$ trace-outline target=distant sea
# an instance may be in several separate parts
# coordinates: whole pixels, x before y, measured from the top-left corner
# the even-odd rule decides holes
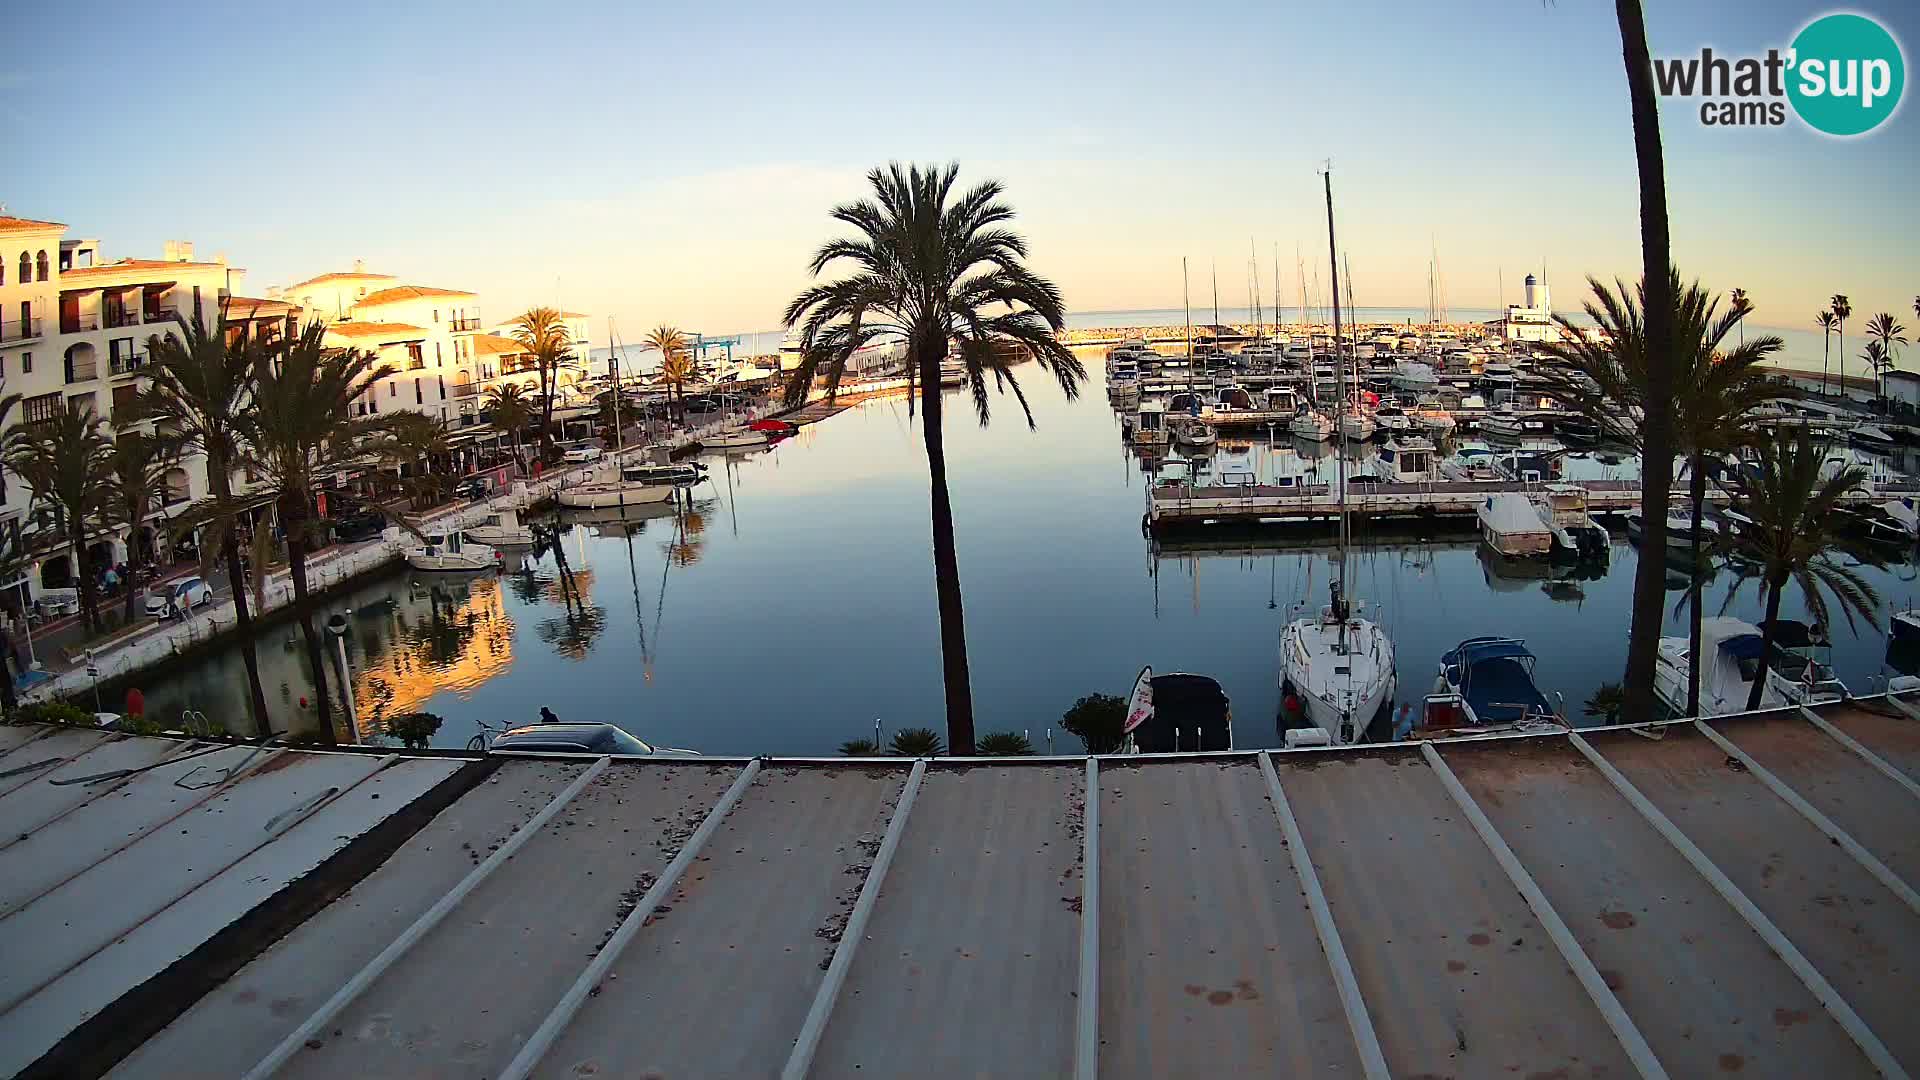
[[[1823,354],[1821,337],[1817,330],[1768,326],[1757,323],[1746,327],[1751,335],[1776,334],[1785,342],[1778,361],[1781,365],[1815,372],[1822,370]],[[1134,309],[1070,312],[1066,321],[1070,328],[1179,325],[1186,319],[1184,309]],[[1359,323],[1419,325],[1427,319],[1425,308],[1364,306],[1357,309]],[[786,334],[777,329],[738,334],[741,340],[735,351],[741,356],[762,355],[777,351]],[[1848,354],[1847,369],[1850,374],[1866,374],[1866,364],[1858,357],[1865,344],[1865,334],[1850,327],[1846,339]],[[636,344],[622,346],[623,356],[644,372],[657,366],[659,355]],[[1453,323],[1483,322],[1497,318],[1502,314],[1494,309],[1454,308],[1447,313]],[[1222,323],[1252,323],[1255,315],[1247,307],[1221,307],[1217,315]],[[1193,318],[1196,323],[1214,322],[1214,308],[1194,307]],[[1299,308],[1284,308],[1281,313],[1282,324],[1302,321]],[[606,348],[592,349],[592,358],[603,365],[610,352]],[[1590,322],[1583,313],[1563,312],[1578,325]],[[1314,309],[1308,318],[1325,318]],[[1263,320],[1273,319],[1271,311],[1262,313]],[[1829,362],[1837,364],[1837,347]]]

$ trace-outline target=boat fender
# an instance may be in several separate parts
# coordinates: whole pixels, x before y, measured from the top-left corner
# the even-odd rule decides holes
[[[1143,536],[1151,536],[1150,514],[1144,512],[1141,517],[1140,528]]]

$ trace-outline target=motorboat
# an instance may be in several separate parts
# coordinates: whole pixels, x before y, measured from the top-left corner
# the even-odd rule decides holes
[[[462,535],[467,542],[493,547],[511,547],[532,546],[535,541],[533,529],[519,521],[517,511],[509,507],[501,507],[488,513],[480,524],[463,530]]]
[[[1360,616],[1356,606],[1350,609],[1338,583],[1333,585],[1333,602],[1322,609],[1316,617],[1295,619],[1282,628],[1280,643],[1281,736],[1289,747],[1309,745],[1341,745],[1390,739],[1391,712],[1397,685],[1392,642],[1380,624]]]
[[[1440,462],[1439,469],[1442,475],[1449,480],[1468,482],[1496,481],[1505,479],[1497,466],[1497,456],[1492,449],[1482,445],[1464,444],[1457,447],[1454,453]]]
[[[1534,680],[1535,657],[1520,638],[1481,636],[1467,639],[1442,656],[1433,690],[1425,700],[1424,726],[1430,730],[1477,729],[1531,729],[1549,726],[1566,726],[1566,722],[1549,702]]]
[[[1165,446],[1169,438],[1167,423],[1167,404],[1160,400],[1143,399],[1138,403],[1136,417],[1132,433],[1132,442],[1137,446]]]
[[[768,432],[749,429],[727,431],[699,439],[701,448],[714,449],[763,445],[769,441]]]
[[[1876,450],[1886,450],[1895,447],[1895,439],[1882,428],[1872,425],[1862,424],[1851,429],[1848,434],[1848,439],[1852,444]]]
[[[497,554],[490,548],[482,544],[463,543],[459,534],[426,533],[418,545],[408,549],[405,556],[408,566],[417,572],[436,573],[474,573],[494,569],[497,564]]]
[[[1419,426],[1431,435],[1443,437],[1453,432],[1457,425],[1452,414],[1440,406],[1418,406],[1410,415]]]
[[[939,385],[944,388],[951,388],[965,385],[968,379],[968,373],[965,363],[955,360],[949,360],[941,364],[939,372]]]
[[[1576,484],[1547,483],[1532,498],[1553,537],[1552,554],[1557,557],[1587,560],[1606,558],[1609,553],[1610,536],[1604,527],[1595,520],[1589,510],[1586,489]]]
[[[1412,430],[1414,422],[1403,409],[1395,406],[1383,406],[1374,412],[1373,418],[1379,429],[1391,433],[1400,433]]]
[[[622,479],[628,482],[651,485],[676,485],[685,486],[699,483],[707,477],[709,468],[704,464],[694,460],[661,464],[629,464],[622,467],[620,474]]]
[[[1379,451],[1378,460],[1389,469],[1389,482],[1402,483],[1427,483],[1437,478],[1436,448],[1424,437],[1417,435],[1391,437]]]
[[[1361,442],[1372,438],[1380,428],[1372,416],[1358,409],[1343,413],[1340,422],[1341,433],[1348,440]]]
[[[1510,439],[1515,440],[1520,439],[1525,433],[1525,423],[1517,412],[1510,404],[1503,403],[1496,406],[1482,417],[1478,426],[1481,433],[1490,438]]]
[[[1155,675],[1149,666],[1140,672],[1128,703],[1121,749],[1122,754],[1159,753],[1185,753],[1232,750],[1234,743],[1230,700],[1218,682],[1207,676],[1183,672]]]
[[[1870,543],[1901,547],[1913,545],[1916,540],[1914,507],[1909,499],[1834,508],[1833,513],[1843,531],[1856,538]]]
[[[1333,422],[1323,412],[1309,408],[1296,413],[1289,425],[1289,431],[1293,436],[1313,442],[1324,442],[1332,439],[1334,427]]]
[[[1678,549],[1692,549],[1694,538],[1690,500],[1677,499],[1669,505],[1664,516],[1667,546]],[[1716,546],[1723,532],[1722,522],[1711,516],[1703,516],[1700,523],[1700,547],[1710,550]],[[1626,514],[1626,530],[1630,539],[1638,540],[1644,537],[1644,511],[1639,509]]]
[[[1395,365],[1390,379],[1393,385],[1402,389],[1419,392],[1433,390],[1439,385],[1439,379],[1431,365],[1415,360],[1404,360]]]
[[[1700,715],[1710,716],[1747,711],[1762,655],[1770,658],[1759,707],[1763,709],[1838,701],[1849,695],[1846,687],[1834,675],[1830,667],[1811,656],[1811,644],[1796,649],[1776,642],[1769,648],[1757,626],[1729,616],[1702,619],[1701,652],[1706,659],[1700,673]],[[1691,658],[1686,637],[1661,638],[1656,657],[1654,688],[1656,695],[1678,715],[1687,715]],[[1780,635],[1794,641],[1795,634]]]
[[[1486,496],[1476,510],[1476,520],[1482,540],[1496,553],[1510,557],[1541,556],[1548,554],[1553,548],[1553,535],[1535,503],[1525,492],[1502,492]]]
[[[1589,447],[1598,445],[1602,437],[1599,427],[1585,418],[1574,414],[1563,414],[1557,420],[1554,427],[1554,433],[1562,443],[1570,447]]]
[[[1180,445],[1197,449],[1211,448],[1217,442],[1217,434],[1214,428],[1204,420],[1198,417],[1175,417],[1171,423],[1174,441]]]
[[[662,467],[646,465],[629,465],[621,469],[615,476],[561,489],[555,497],[561,506],[575,508],[601,508],[627,506],[669,501],[676,492],[673,481],[663,482],[655,478],[652,471]]]

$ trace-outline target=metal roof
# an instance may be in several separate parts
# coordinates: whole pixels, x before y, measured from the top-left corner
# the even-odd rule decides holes
[[[0,728],[0,835],[24,834],[0,849],[0,1044],[6,1073],[36,1059],[39,1075],[181,1076],[997,1076],[1340,1075],[1369,1076],[1903,1076],[1920,1068],[1920,1026],[1908,1022],[1920,939],[1920,709],[1880,697],[1845,704],[1646,727],[1355,748],[1092,759],[798,760],[411,757],[224,750],[186,762],[194,746]],[[37,789],[101,763],[174,762],[80,801]],[[344,846],[377,847],[385,849],[305,906],[288,904]],[[245,770],[220,787],[185,793],[171,780],[202,761]],[[13,768],[64,755],[23,785]],[[297,825],[278,816],[334,792]]]

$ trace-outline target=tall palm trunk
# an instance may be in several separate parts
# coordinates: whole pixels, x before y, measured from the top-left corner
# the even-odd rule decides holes
[[[1770,580],[1765,609],[1765,617],[1761,627],[1762,648],[1753,684],[1749,692],[1746,708],[1750,712],[1759,708],[1769,678],[1771,652],[1774,641],[1775,627],[1783,594],[1788,578],[1781,574],[1777,580]]]
[[[336,740],[331,721],[331,707],[323,648],[312,622],[306,568],[308,522],[310,517],[306,492],[284,494],[280,501],[281,521],[286,534],[290,576],[293,586],[294,602],[305,645],[314,685],[318,724],[317,739],[324,745],[333,745]]]
[[[950,753],[960,757],[974,754],[974,727],[962,597],[943,442],[939,364],[947,349],[944,338],[937,343],[924,340],[916,343],[914,362],[919,371],[923,430],[930,475],[932,536]]]
[[[124,623],[131,626],[135,615],[135,598],[138,580],[137,559],[132,547],[143,523],[143,515],[132,514],[128,535],[129,557],[126,561],[127,571],[121,583],[125,591],[124,606]]]
[[[1844,338],[1844,318],[1841,318],[1838,325],[1838,385],[1839,393],[1844,402],[1847,396],[1847,389],[1845,385],[1845,363]]]
[[[1688,715],[1698,717],[1700,713],[1701,650],[1703,634],[1703,576],[1701,536],[1706,493],[1705,454],[1696,449],[1690,461],[1691,474],[1690,493],[1692,499],[1691,522],[1692,531],[1691,542],[1692,565],[1690,569],[1689,600],[1689,644]]]
[[[1824,397],[1829,391],[1828,379],[1831,353],[1832,337],[1831,329],[1823,329],[1823,370],[1822,393]]]
[[[1651,719],[1654,709],[1653,679],[1664,610],[1665,509],[1672,484],[1673,306],[1670,283],[1670,235],[1656,93],[1640,0],[1616,0],[1616,15],[1622,39],[1624,66],[1629,86],[1639,186],[1646,329],[1650,357],[1642,425],[1644,545],[1634,584],[1632,624],[1624,683],[1624,714],[1629,721]]]
[[[97,581],[86,564],[84,538],[79,533],[79,524],[64,506],[58,506],[55,512],[55,524],[57,532],[68,537],[74,566],[77,573],[76,585],[80,601],[83,622],[89,632],[96,634],[102,629],[98,612]]]
[[[236,629],[247,679],[248,697],[256,736],[263,738],[273,734],[261,684],[253,630],[253,621],[246,596],[244,571],[241,562],[236,522],[230,522],[223,531],[222,550],[229,580],[230,591],[235,607]],[[229,464],[209,454],[210,487],[217,500],[224,502],[232,498]]]

